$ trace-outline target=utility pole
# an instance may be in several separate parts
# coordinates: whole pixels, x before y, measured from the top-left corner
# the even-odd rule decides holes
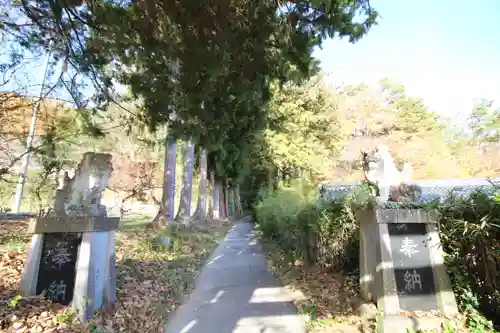
[[[43,98],[44,90],[45,83],[48,70],[51,54],[50,50],[46,59],[44,72],[38,100],[35,101],[33,108],[33,112],[30,126],[28,136],[26,142],[26,148],[22,156],[22,168],[19,177],[15,195],[12,207],[12,213],[19,213],[21,202],[23,192],[28,170],[30,156],[34,137],[36,128],[36,123],[40,104]]]

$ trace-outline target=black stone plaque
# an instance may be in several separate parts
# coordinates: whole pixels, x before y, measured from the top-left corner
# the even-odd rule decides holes
[[[36,291],[38,295],[45,291],[46,298],[58,303],[66,305],[70,304],[72,300],[76,276],[76,264],[78,251],[82,238],[82,233],[44,233],[43,242]]]
[[[436,291],[429,247],[428,243],[429,237],[426,230],[426,225],[422,223],[389,223],[388,226],[396,283],[400,307],[404,311],[425,311],[437,309]]]

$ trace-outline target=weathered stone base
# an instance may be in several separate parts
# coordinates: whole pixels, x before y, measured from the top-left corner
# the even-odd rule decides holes
[[[393,315],[384,314],[378,311],[373,304],[364,303],[358,308],[359,314],[363,320],[362,322],[364,331],[371,331],[374,327],[377,333],[408,333],[407,329],[411,332],[426,331],[428,330],[440,332],[442,331],[441,327],[445,323],[446,319],[445,318],[431,315],[418,317],[413,316]]]
[[[116,271],[115,264],[116,258],[115,251],[116,241],[115,236],[120,218],[94,217],[52,217],[48,218],[33,219],[29,228],[33,233],[31,246],[20,283],[20,293],[26,297],[36,295],[39,268],[41,259],[44,235],[50,233],[64,232],[83,233],[82,240],[77,253],[75,284],[73,295],[72,307],[75,311],[79,320],[83,322],[92,318],[94,312],[100,308],[113,308],[116,300]]]
[[[413,332],[426,331],[430,331],[441,332],[443,328],[441,328],[445,321],[445,318],[441,317],[413,317],[397,315],[385,315],[380,314],[377,321],[377,328],[376,326],[377,333],[407,333],[408,331]]]
[[[82,243],[79,250],[76,266],[75,288],[74,289],[72,307],[75,311],[79,320],[83,322],[92,318],[94,312],[103,307],[113,307],[116,296],[116,280],[113,281],[111,277],[116,278],[115,267],[114,250],[110,248],[115,245],[114,241],[110,242],[111,234],[114,236],[114,231],[108,232],[92,232],[84,233],[82,239]]]
[[[33,234],[37,234],[61,232],[105,232],[115,230],[117,230],[120,219],[119,217],[91,216],[51,216],[53,217],[31,219],[28,232]]]
[[[20,292],[22,296],[27,297],[36,295],[36,290],[39,271],[39,267],[41,258],[43,243],[43,234],[32,234],[31,246],[25,266],[24,271],[21,278],[20,285]]]
[[[445,266],[443,253],[437,228],[437,218],[434,211],[428,211],[421,209],[370,209],[356,212],[356,217],[360,224],[360,286],[362,299],[366,302],[375,302],[378,309],[388,315],[393,314],[398,314],[402,311],[411,311],[400,304],[396,283],[396,279],[388,225],[396,223],[424,224],[427,236],[426,243],[430,257],[428,266],[432,268],[436,309],[444,314],[451,315],[458,313],[456,302]]]
[[[439,330],[446,319],[432,314],[438,313],[450,316],[459,313],[446,269],[437,227],[438,219],[435,212],[421,209],[372,209],[356,212],[356,216],[360,224],[360,282],[361,296],[364,301],[376,304],[376,312],[368,306],[360,308],[361,315],[372,323],[376,321],[377,331],[389,333],[406,333],[408,328],[411,332],[430,330]],[[398,243],[392,243],[392,237],[402,237],[397,232],[397,224],[401,225],[406,224],[405,228],[421,226],[420,231],[413,231],[414,237],[420,237],[421,250],[427,251],[426,258],[413,262],[408,262],[403,266],[403,259],[397,256],[401,250]],[[408,271],[427,268],[422,274],[426,274],[426,280],[431,288],[418,294],[411,294],[399,293],[397,282],[397,269],[401,273],[402,268]],[[400,314],[412,314],[418,311],[426,314],[422,316],[404,316]],[[405,286],[406,279],[399,285]]]

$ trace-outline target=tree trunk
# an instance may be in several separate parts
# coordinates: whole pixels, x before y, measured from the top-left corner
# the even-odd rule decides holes
[[[223,200],[224,210],[224,216],[225,218],[229,218],[230,217],[228,209],[229,200],[228,195],[228,189],[227,180],[226,180],[223,185],[223,196],[224,202]]]
[[[201,149],[199,159],[199,179],[198,196],[197,207],[195,212],[195,216],[201,221],[205,220],[207,213],[207,153],[205,149]]]
[[[225,191],[226,199],[225,197],[226,205],[227,216],[229,219],[232,215],[231,198],[231,188],[227,185],[226,184]]]
[[[225,195],[224,186],[223,182],[220,182],[219,189],[219,196],[220,214],[220,218],[222,219],[226,218],[225,203]]]
[[[208,171],[207,172],[207,219],[212,219],[213,217],[213,190],[214,186],[212,173]]]
[[[234,216],[236,212],[235,195],[234,187],[230,187],[228,191],[229,203],[229,214],[230,216]]]
[[[268,171],[268,190],[269,192],[273,192],[274,190],[273,173],[273,172],[272,168],[269,168]]]
[[[239,214],[243,214],[243,210],[241,204],[240,187],[240,186],[238,183],[235,188],[235,198],[236,210]]]
[[[164,172],[164,174],[162,197],[159,210],[156,216],[150,224],[153,229],[158,229],[166,227],[167,225],[172,225],[174,219],[175,197],[176,159],[176,147],[177,145],[175,140],[170,140],[166,137],[165,142]]]
[[[221,208],[220,201],[221,203],[220,196],[220,182],[216,181],[214,177],[214,176],[213,172],[211,176],[213,185],[212,190],[212,218],[215,220],[219,220],[221,217]]]
[[[184,146],[184,157],[183,180],[183,184],[182,186],[179,207],[177,214],[176,220],[180,220],[184,224],[188,224],[190,219],[191,201],[192,184],[194,161],[194,145],[191,141],[187,141]]]
[[[200,187],[201,181],[201,172],[200,168],[201,166],[199,163],[196,173],[198,184],[196,195],[196,205],[195,210],[192,215],[191,213],[191,218],[197,218],[199,214],[200,205],[201,193],[201,185]],[[201,159],[200,157],[200,161],[201,163]],[[200,153],[201,155],[201,150]]]

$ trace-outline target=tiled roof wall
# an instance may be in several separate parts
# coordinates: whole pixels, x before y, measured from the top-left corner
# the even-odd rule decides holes
[[[452,191],[457,195],[466,195],[470,193],[478,187],[488,188],[492,187],[491,183],[484,179],[440,179],[436,180],[418,180],[413,182],[422,187],[422,194],[421,201],[426,202],[445,197]],[[348,184],[324,184],[319,187],[320,197],[327,199],[333,199],[341,197],[349,192],[350,189],[358,183],[350,183]],[[497,178],[490,180],[495,183],[500,183],[500,178]]]

